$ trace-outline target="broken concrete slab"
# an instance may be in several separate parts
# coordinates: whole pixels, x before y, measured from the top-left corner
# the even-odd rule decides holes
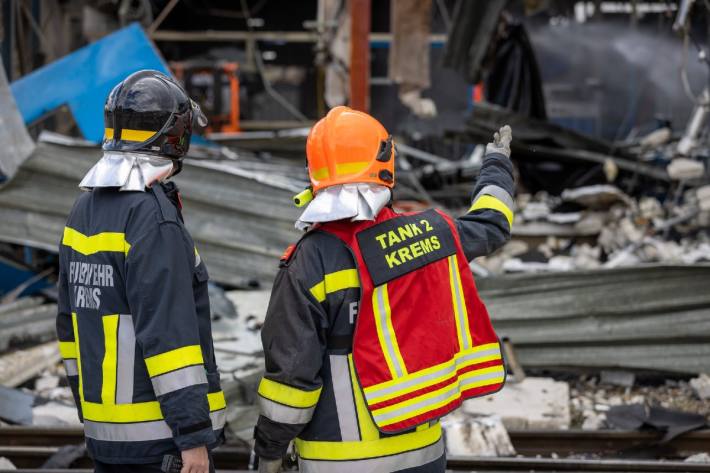
[[[457,411],[442,419],[442,426],[445,430],[446,448],[448,455],[470,455],[484,457],[497,457],[514,456],[516,452],[503,422],[499,416],[469,416]]]
[[[702,400],[710,400],[710,378],[707,374],[703,373],[698,377],[690,380],[689,384],[697,397]]]
[[[54,401],[52,401],[36,406],[32,410],[32,425],[54,426],[77,425],[81,425],[78,416],[78,412],[76,406],[72,404],[67,404]]]
[[[509,383],[498,393],[482,398],[469,399],[463,403],[463,412],[472,415],[501,415],[503,423],[508,430],[517,429],[568,429],[571,421],[569,405],[569,388],[567,383],[548,378],[534,377],[527,377],[522,382],[514,384]]]
[[[33,378],[46,369],[55,365],[60,361],[60,357],[58,349],[58,345],[56,341],[52,341],[24,350],[20,350],[4,355],[0,359],[0,385],[11,387],[15,387]]]
[[[686,158],[676,158],[668,165],[666,169],[671,179],[678,180],[686,180],[697,179],[703,177],[705,170],[704,166],[702,162]]]

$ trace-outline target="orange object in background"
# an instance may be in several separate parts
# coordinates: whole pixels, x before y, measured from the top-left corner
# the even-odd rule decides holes
[[[334,108],[322,119],[313,126],[308,136],[306,148],[309,174],[314,194],[324,188],[340,184],[353,183],[373,183],[390,187],[394,187],[394,162],[395,152],[393,139],[381,123],[366,113],[343,106]]]
[[[232,62],[221,62],[217,63],[205,61],[189,61],[187,62],[171,62],[170,67],[176,77],[184,86],[189,96],[199,103],[209,122],[206,131],[210,133],[217,132],[240,132],[239,80],[238,75],[238,63]]]

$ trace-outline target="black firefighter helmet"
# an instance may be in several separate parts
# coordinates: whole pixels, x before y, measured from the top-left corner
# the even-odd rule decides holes
[[[207,121],[199,107],[173,78],[154,70],[142,70],[132,74],[114,87],[107,99],[104,111],[105,133],[102,148],[109,151],[135,151],[163,156],[178,161],[185,156],[188,151],[193,127],[206,127]]]

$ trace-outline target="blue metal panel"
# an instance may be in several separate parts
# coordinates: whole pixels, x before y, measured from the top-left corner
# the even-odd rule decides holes
[[[107,36],[25,76],[10,85],[19,110],[28,125],[64,104],[68,105],[80,130],[86,139],[97,143],[102,140],[104,131],[103,118],[103,106],[110,90],[129,74],[142,69],[153,69],[169,73],[167,66],[152,43],[136,22]]]

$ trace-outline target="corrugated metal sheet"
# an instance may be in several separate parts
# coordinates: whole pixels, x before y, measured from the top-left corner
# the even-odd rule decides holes
[[[34,144],[26,129],[9,86],[2,63],[0,63],[0,146],[0,182],[3,176],[12,177],[21,163],[31,154],[34,148]]]
[[[519,361],[526,367],[546,367],[565,366],[598,368],[603,367],[636,368],[689,373],[710,372],[710,265],[688,266],[650,266],[564,273],[515,275],[481,280],[478,285],[499,336],[509,337],[514,344]]]
[[[175,179],[182,192],[186,223],[209,270],[213,280],[228,284],[240,285],[250,280],[270,283],[276,271],[279,257],[287,246],[297,240],[299,233],[292,226],[300,211],[292,206],[291,196],[304,188],[304,182],[262,172],[250,171],[240,168],[237,162],[187,160],[183,172]],[[77,186],[81,178],[100,157],[101,151],[95,147],[79,146],[66,146],[40,142],[31,157],[22,165],[14,179],[0,190],[0,240],[21,243],[56,251],[66,217],[80,191]]]

